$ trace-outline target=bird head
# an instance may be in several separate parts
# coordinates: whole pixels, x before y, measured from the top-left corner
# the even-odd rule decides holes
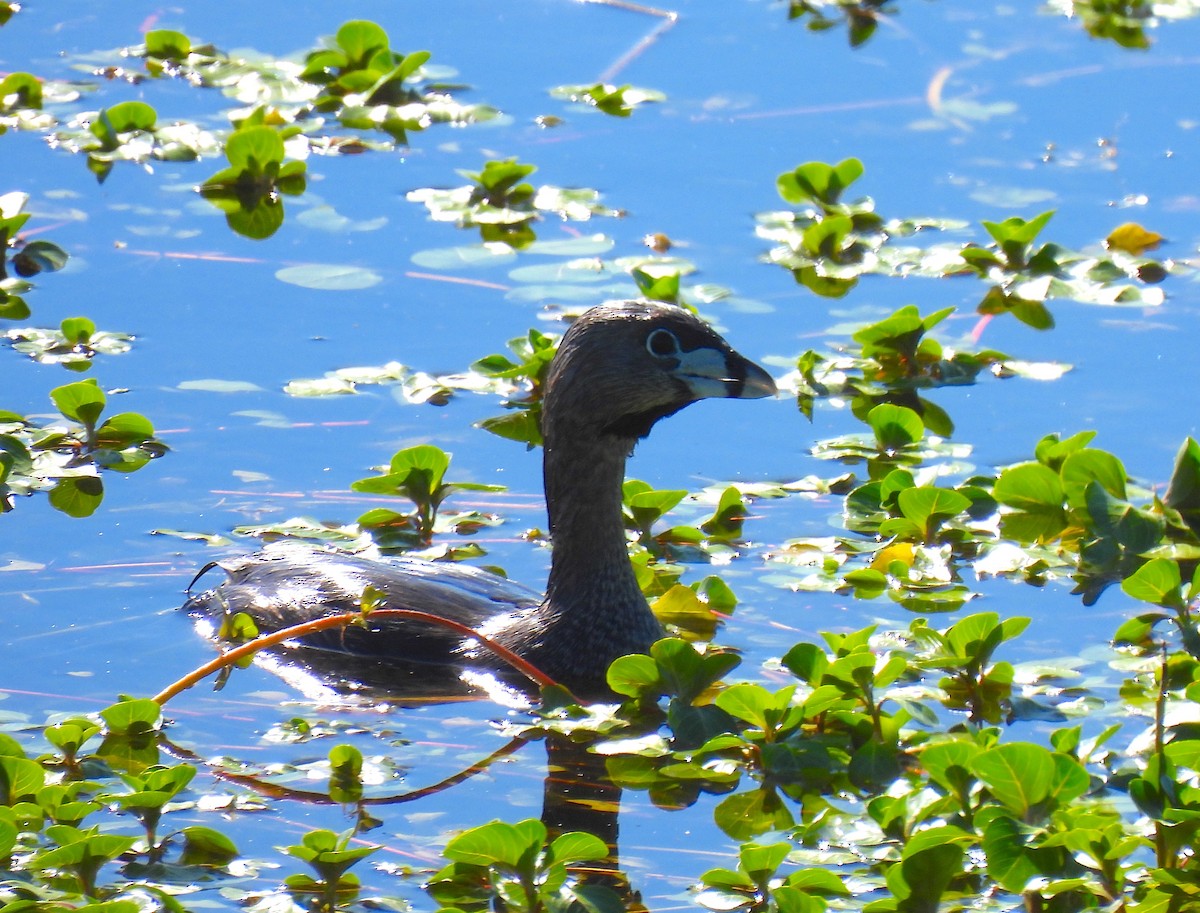
[[[703,398],[759,398],[777,393],[775,383],[766,371],[735,351],[718,333],[686,309],[671,305],[642,301],[622,301],[596,306],[577,319],[564,335],[549,372],[543,409],[543,432],[548,441],[569,426],[577,432],[583,428],[594,435],[633,440],[646,436],[655,422]]]

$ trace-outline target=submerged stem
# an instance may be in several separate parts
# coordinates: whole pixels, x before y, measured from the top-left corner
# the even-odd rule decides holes
[[[1158,692],[1155,705],[1154,733],[1155,753],[1158,759],[1160,778],[1165,760],[1164,745],[1165,719],[1168,694],[1168,666],[1169,656],[1165,642],[1162,646],[1162,661],[1157,671],[1158,683]],[[1164,823],[1160,820],[1153,820],[1156,861],[1159,868],[1166,869],[1174,868],[1176,861],[1168,846]],[[1155,789],[1160,788],[1156,782]]]

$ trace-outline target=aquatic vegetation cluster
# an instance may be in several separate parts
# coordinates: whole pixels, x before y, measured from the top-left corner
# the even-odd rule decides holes
[[[917,218],[884,221],[870,198],[842,202],[841,195],[865,170],[857,159],[848,159],[834,165],[812,161],[778,177],[780,197],[801,207],[797,210],[759,214],[758,236],[780,244],[768,253],[768,260],[791,270],[798,282],[823,297],[842,297],[853,289],[862,275],[947,277],[972,276],[992,283],[978,305],[979,313],[993,315],[1012,313],[1018,320],[1040,330],[1055,325],[1045,301],[1056,298],[1099,304],[1156,305],[1164,300],[1160,289],[1148,286],[1165,278],[1170,267],[1140,256],[1161,241],[1155,234],[1131,223],[1118,227],[1105,241],[1102,255],[1074,252],[1052,243],[1037,243],[1038,236],[1054,214],[1051,210],[1028,220],[1014,216],[999,222],[982,222],[992,243],[942,244],[914,247],[892,244],[893,239],[935,231],[958,231],[965,227],[958,221]]]
[[[73,517],[88,517],[98,508],[103,496],[103,482],[99,471],[134,472],[167,450],[154,436],[154,429],[148,419],[136,413],[122,413],[100,420],[108,398],[92,378],[52,389],[50,396],[64,421],[38,425],[15,413],[0,412],[0,511],[12,510],[14,495],[28,495],[35,491],[47,490],[51,506]]]
[[[1150,31],[1162,21],[1196,16],[1198,9],[1194,0],[1052,0],[1046,0],[1043,9],[1048,12],[1077,20],[1088,34],[1095,38],[1111,41],[1124,48],[1148,49],[1152,43]],[[844,26],[851,46],[858,47],[874,36],[881,19],[899,13],[902,7],[898,0],[787,0],[789,19],[803,21],[810,30],[822,32]]]
[[[1131,901],[1173,904],[1189,874],[1194,792],[1185,773],[1195,762],[1195,737],[1171,723],[1195,674],[1196,660],[1179,651],[1164,659],[1170,637],[1152,643],[1153,619],[1123,633],[1143,641],[1121,695],[1146,728],[1125,743],[1120,720],[1085,738],[1079,717],[1103,713],[1104,703],[1086,687],[1070,684],[1074,670],[1046,665],[1015,666],[997,657],[1030,621],[979,612],[940,628],[919,617],[904,631],[863,630],[795,644],[779,661],[788,684],[729,683],[738,655],[670,638],[614,664],[608,677],[624,704],[581,708],[553,689],[544,693],[540,719],[519,726],[519,738],[569,738],[599,753],[615,786],[648,793],[654,804],[669,811],[719,796],[713,812],[717,825],[741,845],[737,869],[713,868],[697,876],[695,902],[710,909],[825,909],[846,902],[875,908],[926,909],[976,895],[990,881],[997,909],[1050,895],[1078,910]],[[11,736],[0,739],[4,802],[0,807],[0,847],[16,867],[0,887],[14,903],[127,902],[142,898],[178,910],[178,886],[230,872],[241,856],[219,827],[182,823],[203,815],[186,791],[202,762],[168,763],[160,704],[144,699],[118,703],[97,716],[63,719],[42,731],[47,750],[34,757]],[[482,909],[497,897],[528,911],[585,898],[605,909],[620,909],[621,897],[564,864],[606,858],[608,849],[595,835],[574,832],[550,837],[541,821],[484,824],[455,837],[444,849],[445,869],[379,870],[419,879],[437,902]],[[349,871],[379,849],[364,836],[381,823],[371,810],[391,800],[366,784],[368,768],[387,764],[386,756],[366,758],[351,744],[329,749],[324,789],[271,784],[286,771],[255,771],[228,759],[204,762],[225,777],[296,800],[334,802],[351,811],[354,827],[342,834],[312,829],[283,851],[312,869],[287,876],[276,895],[302,905],[321,897],[324,908],[399,903]],[[1160,558],[1130,580],[1129,593],[1179,608],[1193,595]],[[1003,738],[999,725],[1015,718],[1051,720],[1050,746]],[[111,815],[135,817],[142,836],[112,833]],[[330,738],[335,732],[295,719],[299,738]],[[226,799],[249,811],[264,799],[243,791]],[[122,862],[125,878],[109,885],[115,862]],[[1133,799],[1136,822],[1114,797]],[[783,833],[789,840],[759,844],[762,835]],[[271,895],[234,890],[244,901]],[[1176,617],[1194,638],[1194,620]]]
[[[830,476],[773,485],[717,484],[694,494],[627,481],[623,506],[631,559],[654,610],[675,635],[609,669],[617,704],[585,707],[550,687],[535,718],[514,727],[522,739],[574,740],[599,757],[616,787],[644,792],[663,810],[711,803],[716,826],[741,845],[736,861],[695,874],[691,898],[712,911],[932,910],[957,904],[976,908],[1190,910],[1195,904],[1200,646],[1194,602],[1200,595],[1200,444],[1184,441],[1162,495],[1143,489],[1089,431],[1028,441],[1026,459],[993,471],[969,467],[950,412],[929,391],[992,381],[1052,382],[1071,366],[1024,360],[935,333],[955,311],[903,307],[824,348],[804,351],[783,383],[806,418],[827,405],[846,406],[864,430],[817,443],[813,454],[840,465]],[[228,96],[229,129],[169,122],[140,100],[79,112],[80,87],[14,72],[0,81],[0,125],[47,135],[52,147],[81,155],[99,182],[123,166],[224,157],[226,164],[196,185],[238,235],[265,241],[285,222],[285,199],[308,192],[308,157],[404,147],[425,130],[497,119],[495,108],[461,102],[421,51],[397,52],[379,25],[355,20],[299,61],[238,58],[172,30],[150,31],[103,75],[131,83],[168,78]],[[196,882],[231,880],[258,868],[212,820],[222,808],[263,809],[282,771],[245,770],[233,759],[181,759],[157,700],[126,699],[95,715],[66,717],[0,740],[0,905],[6,913],[90,905],[117,913],[187,909],[186,892]],[[804,163],[777,179],[786,208],[755,217],[766,258],[819,297],[844,297],[865,275],[983,282],[977,312],[1050,330],[1053,300],[1153,308],[1189,265],[1150,259],[1155,233],[1128,222],[1084,252],[1041,240],[1053,213],[984,221],[975,237],[960,220],[881,217],[871,198],[846,199],[865,167],[853,159]],[[609,856],[603,839],[576,831],[553,834],[538,820],[484,823],[448,841],[436,866],[383,863],[369,837],[387,760],[339,743],[327,752],[322,800],[346,807],[354,824],[344,833],[309,828],[281,851],[293,869],[224,888],[226,898],[259,910],[406,908],[378,884],[418,882],[444,910],[618,910],[629,900],[611,886],[589,883],[585,866]],[[620,217],[593,189],[530,184],[535,165],[499,157],[458,173],[468,184],[408,193],[435,220],[477,233],[482,243],[445,256],[511,257],[538,250],[554,262],[514,268],[515,298],[560,300],[566,313],[607,297],[636,295],[698,309],[731,292],[689,279],[697,267],[659,244],[648,254],[608,258],[614,244],[601,234],[565,242],[538,239],[540,223]],[[915,614],[906,628],[869,627],[792,645],[769,669],[738,679],[739,655],[712,643],[740,600],[719,572],[682,585],[686,565],[732,562],[755,534],[754,507],[779,498],[825,498],[841,520],[835,534],[792,538],[769,550],[764,570],[778,587],[892,602]],[[106,412],[114,393],[91,378],[50,388],[51,420],[0,411],[0,511],[42,491],[57,511],[84,518],[100,507],[104,472],[134,472],[167,451],[144,415]],[[454,541],[503,522],[498,514],[447,508],[455,496],[499,487],[448,481],[451,457],[435,445],[406,448],[352,489],[386,502],[347,522],[295,519],[238,527],[239,537],[307,539],[350,551],[402,551],[453,560],[485,558],[483,545]],[[1030,619],[976,611],[940,625],[932,616],[964,609],[989,575],[1038,586],[1069,581],[1087,606],[1113,585],[1143,606],[1112,631],[1120,684],[1087,682],[1069,666],[1005,660]],[[443,405],[465,392],[495,398],[504,410],[481,424],[489,432],[536,448],[542,387],[558,336],[535,328],[459,373],[435,375],[401,364],[344,368],[286,385],[293,396],[348,394],[368,385],[395,384],[409,403]],[[53,241],[24,237],[26,195],[0,195],[0,320],[28,321],[39,284],[69,259]],[[13,352],[79,373],[137,343],[78,315],[53,328],[15,326],[4,333]],[[1096,3],[1061,4],[1092,34],[1141,48],[1154,18],[1195,13],[1187,3]],[[788,14],[821,31],[845,22],[853,45],[865,43],[898,2],[789,2]],[[605,83],[557,87],[551,95],[625,118],[662,93]],[[338,732],[302,718],[287,724],[296,739],[332,740]],[[1007,736],[1004,724],[1038,722],[1047,744]],[[239,785],[227,796],[201,784],[211,772]],[[239,620],[225,633],[242,642],[258,633]],[[0,3],[0,25],[16,7]]]

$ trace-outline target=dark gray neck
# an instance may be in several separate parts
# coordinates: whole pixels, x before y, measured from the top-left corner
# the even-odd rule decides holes
[[[576,426],[565,433],[547,436],[544,455],[544,475],[553,551],[544,609],[571,639],[581,662],[593,661],[586,651],[597,650],[596,660],[606,663],[624,653],[645,651],[653,641],[662,636],[662,630],[647,606],[629,561],[621,509],[625,461],[635,441],[612,435],[596,435]]]

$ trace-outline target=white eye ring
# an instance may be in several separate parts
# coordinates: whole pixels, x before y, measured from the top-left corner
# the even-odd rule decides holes
[[[680,351],[680,344],[675,334],[668,330],[661,328],[657,328],[646,338],[646,350],[655,357],[670,357],[677,356]]]

